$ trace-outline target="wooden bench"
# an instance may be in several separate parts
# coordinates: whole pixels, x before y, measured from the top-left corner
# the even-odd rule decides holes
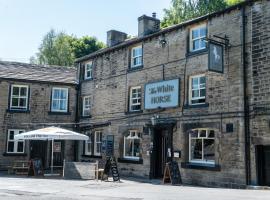
[[[29,161],[21,160],[17,160],[13,162],[12,168],[11,168],[13,172],[17,175],[28,175],[29,165]]]

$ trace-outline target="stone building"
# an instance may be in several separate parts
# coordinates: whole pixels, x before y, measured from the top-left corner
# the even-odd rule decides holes
[[[28,64],[12,62],[6,62],[0,61],[0,127],[1,131],[0,138],[0,168],[4,168],[6,165],[10,165],[15,160],[27,160],[31,158],[41,158],[45,167],[49,166],[51,150],[51,142],[45,141],[30,141],[23,142],[14,140],[14,135],[27,131],[33,130],[49,126],[60,126],[64,128],[73,129],[76,116],[76,93],[77,95],[76,68],[70,68],[47,66],[40,66]],[[56,144],[61,147],[61,151],[53,153],[55,157],[54,162],[55,166],[61,165],[63,158],[70,160],[74,160],[74,142],[68,141],[56,141]]]
[[[269,33],[270,1],[261,1],[246,1],[230,8],[164,29],[160,29],[160,21],[156,18],[155,14],[151,17],[144,15],[138,18],[138,37],[127,39],[127,34],[115,30],[107,31],[107,48],[98,51],[77,60],[79,72],[80,90],[78,105],[80,116],[80,130],[90,136],[90,140],[79,146],[78,154],[81,159],[98,159],[112,154],[117,158],[120,173],[124,175],[152,178],[162,178],[165,163],[171,160],[178,161],[183,183],[238,188],[249,184],[269,184],[270,177],[266,167],[258,167],[258,157],[268,154],[264,163],[269,161],[269,147],[264,145],[270,145],[269,138],[269,116],[267,106],[269,102]],[[259,176],[268,178],[264,183]]]

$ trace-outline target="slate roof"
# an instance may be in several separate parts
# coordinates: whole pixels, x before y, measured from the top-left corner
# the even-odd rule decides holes
[[[162,29],[159,31],[155,33],[141,37],[137,37],[130,39],[127,40],[121,43],[111,47],[107,47],[94,52],[88,55],[78,58],[75,62],[77,63],[82,62],[95,57],[98,56],[108,53],[115,50],[120,49],[133,44],[141,42],[150,38],[156,37],[163,34],[179,29],[180,29],[186,26],[191,25],[195,23],[215,17],[231,11],[236,9],[240,9],[243,6],[251,4],[260,0],[245,0],[245,1],[229,7],[225,9],[208,14],[191,20]]]
[[[13,62],[4,61],[0,61],[0,79],[19,80],[24,81],[47,82],[66,84],[77,84],[76,77],[76,68],[72,67],[55,66],[39,65],[29,64],[25,63]]]

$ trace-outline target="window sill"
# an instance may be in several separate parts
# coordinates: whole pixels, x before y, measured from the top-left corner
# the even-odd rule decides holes
[[[87,78],[89,79],[84,79],[80,81],[82,82],[86,82],[95,80],[92,78]]]
[[[131,111],[125,112],[125,115],[134,114],[143,113],[143,110],[138,110],[140,111]]]
[[[127,73],[138,71],[142,70],[143,69],[143,65],[139,65],[141,66],[133,67],[134,68],[129,67],[129,70],[128,68]]]
[[[206,49],[203,49],[195,51],[191,51],[186,54],[186,57],[191,57],[204,54],[208,53],[208,48],[204,48]]]
[[[59,112],[53,111],[49,111],[48,114],[51,115],[71,115],[71,112]]]
[[[140,158],[139,160],[135,160],[124,158],[118,158],[118,162],[120,163],[124,163],[139,164],[143,164],[143,159]]]
[[[21,109],[23,110],[8,109],[7,108],[6,112],[11,113],[30,113],[30,110],[25,110]]]
[[[84,119],[92,118],[92,116],[90,115],[88,116],[82,116],[79,118]]]
[[[92,155],[88,155],[82,154],[84,155],[80,155],[83,157],[92,158],[100,158],[101,160],[102,156]]]
[[[182,162],[181,164],[181,168],[192,169],[204,170],[215,171],[221,171],[221,169],[220,165],[212,164],[198,163]]]
[[[209,103],[202,103],[204,104],[199,104],[195,105],[197,104],[193,105],[184,105],[185,110],[186,109],[193,108],[202,108],[209,107]]]
[[[25,153],[9,153],[5,152],[4,151],[3,156],[27,156],[27,154]]]

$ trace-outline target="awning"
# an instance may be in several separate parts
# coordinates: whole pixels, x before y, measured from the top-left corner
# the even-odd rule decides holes
[[[85,135],[68,130],[56,127],[46,127],[48,128],[44,128],[36,130],[23,133],[15,135],[14,138],[16,140],[89,140],[89,137]]]

